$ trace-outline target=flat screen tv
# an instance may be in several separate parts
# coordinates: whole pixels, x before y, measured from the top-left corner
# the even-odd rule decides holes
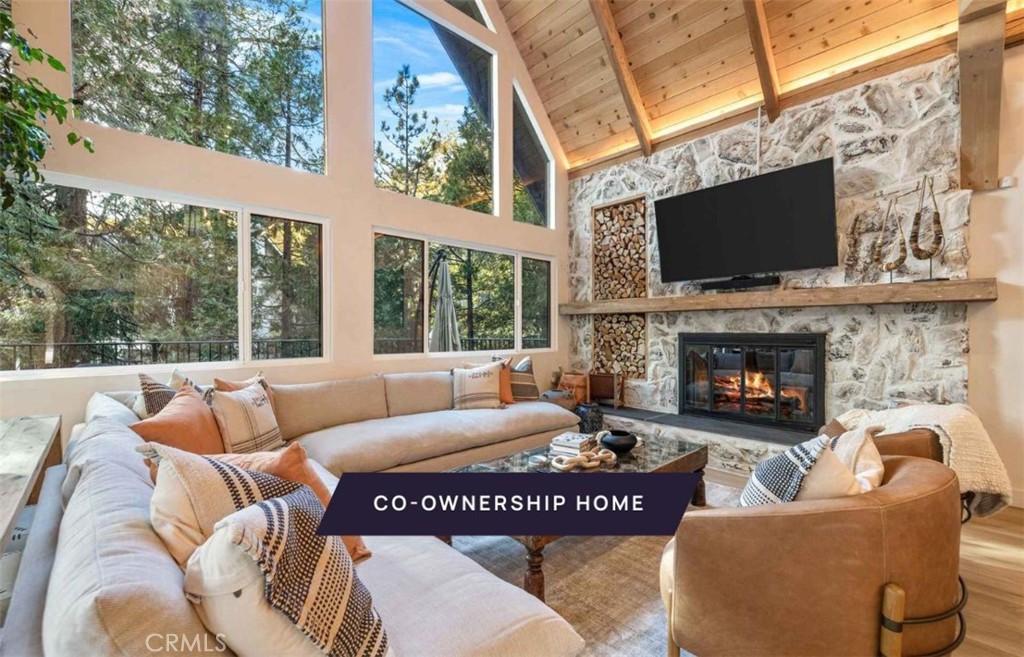
[[[654,201],[662,277],[665,282],[686,281],[834,266],[838,264],[833,166],[830,158],[677,196]]]

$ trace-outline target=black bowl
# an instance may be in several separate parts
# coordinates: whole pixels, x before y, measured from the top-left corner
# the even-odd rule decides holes
[[[612,430],[606,435],[602,437],[601,441],[603,446],[618,455],[624,455],[631,451],[637,444],[637,439],[635,435],[630,432],[622,430]]]

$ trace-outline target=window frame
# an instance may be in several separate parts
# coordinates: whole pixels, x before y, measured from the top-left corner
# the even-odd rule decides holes
[[[46,172],[42,183],[84,189],[89,191],[139,197],[164,202],[198,206],[236,214],[237,269],[237,322],[239,358],[234,360],[128,365],[107,365],[73,368],[48,368],[0,371],[0,380],[78,378],[97,376],[169,373],[176,369],[184,372],[217,369],[267,368],[326,363],[333,357],[332,330],[331,222],[328,218],[294,211],[165,191],[147,187],[95,179],[84,176],[55,172]],[[321,357],[257,359],[252,357],[252,326],[251,228],[250,221],[252,215],[319,224],[321,231]]]
[[[545,212],[546,224],[538,227],[552,230],[556,229],[555,196],[556,191],[555,178],[555,159],[550,147],[538,122],[535,114],[530,104],[527,100],[521,84],[517,78],[512,77],[512,100],[513,106],[517,97],[525,112],[531,128],[536,136],[547,159],[547,200]],[[510,147],[510,157],[515,146],[514,127],[514,108],[510,107],[513,123],[512,129],[513,135],[512,143]],[[509,217],[514,222],[526,225],[532,225],[525,222],[516,221],[513,208],[513,216]],[[509,181],[514,185],[515,173],[513,169],[513,181]]]
[[[423,351],[391,354],[373,354],[373,341],[376,336],[376,326],[370,336],[370,349],[373,360],[394,360],[426,358],[442,358],[471,357],[482,354],[495,354],[504,355],[548,353],[557,351],[557,298],[558,258],[552,255],[500,247],[405,230],[374,225],[369,239],[378,234],[405,239],[422,241],[424,245],[422,298],[426,309],[422,317]],[[430,313],[429,308],[431,289],[429,282],[429,252],[431,244],[436,244],[506,255],[514,257],[514,345],[513,349],[493,350],[432,352],[429,348]],[[534,348],[522,348],[522,261],[523,257],[548,262],[550,266],[549,287],[549,330],[550,338],[548,347]],[[373,316],[373,295],[371,294],[369,313]]]

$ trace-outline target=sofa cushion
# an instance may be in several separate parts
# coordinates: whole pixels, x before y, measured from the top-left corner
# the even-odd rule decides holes
[[[391,417],[453,409],[453,385],[451,371],[440,372],[384,374],[388,413]]]
[[[372,472],[486,445],[544,432],[575,427],[579,420],[577,416],[553,404],[542,402],[523,402],[501,409],[450,410],[366,421],[322,430],[303,436],[299,440],[311,457],[336,474],[343,472]]]
[[[218,645],[215,637],[209,635],[183,593],[183,574],[149,523],[149,505],[152,488],[148,469],[133,448],[143,441],[124,425],[101,417],[88,426],[69,456],[69,468],[78,472],[61,524],[43,619],[43,637],[46,656],[81,655],[84,648],[91,654],[116,655],[143,655],[162,645],[156,642],[146,645],[147,638],[159,635],[182,637],[212,646]]]
[[[396,655],[444,655],[448,657],[517,657],[523,655],[539,655],[558,657],[577,655],[584,647],[583,640],[568,623],[549,607],[521,589],[497,578],[467,557],[432,537],[367,537],[367,543],[375,554],[374,558],[356,565],[357,573],[373,595],[374,603],[387,629],[389,642]],[[439,616],[423,610],[438,610]]]
[[[138,422],[139,418],[129,405],[125,404],[106,393],[95,392],[91,397],[86,407],[85,416],[86,425],[99,417],[106,417],[126,425]]]
[[[376,375],[367,377],[319,382],[309,384],[271,385],[275,400],[275,410],[283,439],[290,440],[308,433],[339,425],[388,417],[388,407],[383,376]]]

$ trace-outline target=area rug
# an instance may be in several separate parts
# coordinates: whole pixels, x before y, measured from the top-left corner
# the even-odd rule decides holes
[[[661,656],[666,650],[666,617],[659,590],[659,569],[661,554],[668,537],[578,537],[561,539],[546,547],[544,563],[546,602],[569,622],[586,641],[585,655],[597,657]],[[508,537],[455,537],[453,546],[494,574],[517,586],[521,586],[525,569],[525,548]],[[738,489],[707,482],[708,507],[737,506],[739,494]]]

